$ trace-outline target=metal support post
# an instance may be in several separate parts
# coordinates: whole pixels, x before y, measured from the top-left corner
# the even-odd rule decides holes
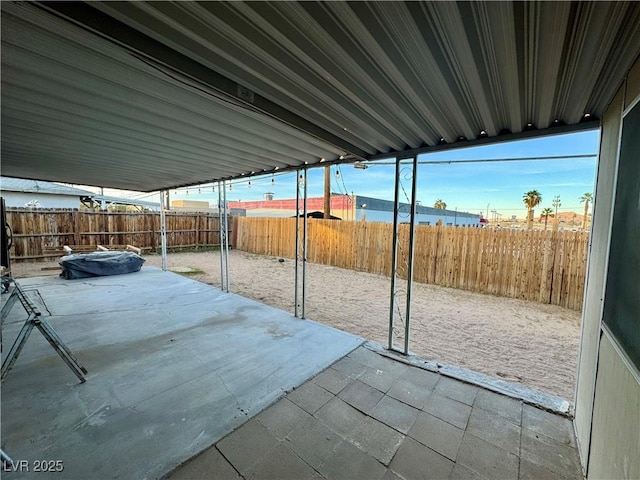
[[[223,213],[224,223],[224,245],[225,253],[224,251],[225,263],[225,276],[224,291],[228,293],[229,291],[229,238],[228,231],[229,233],[228,214],[226,190],[223,191],[224,214]]]
[[[400,178],[400,158],[396,158],[395,172],[394,195],[393,221],[392,244],[392,255],[390,291],[389,329],[388,334],[388,350],[394,350],[394,343],[393,339],[395,326],[396,287],[397,266],[398,248],[398,229]]]
[[[295,317],[305,318],[306,284],[307,233],[307,199],[308,195],[307,180],[307,168],[297,170],[296,203],[296,224],[295,228],[296,232],[295,245],[295,282],[294,293],[295,297],[294,314]],[[300,233],[300,216],[302,216],[302,236]],[[302,191],[302,214],[300,213],[301,207],[300,203]],[[302,263],[302,271],[300,275],[300,263]]]
[[[389,350],[400,351],[394,347],[394,337],[396,318],[396,312],[401,319],[402,315],[398,297],[404,294],[405,298],[404,319],[404,343],[402,353],[409,355],[409,346],[411,315],[411,296],[412,292],[415,239],[416,202],[417,192],[417,156],[413,156],[410,168],[411,172],[411,197],[408,196],[405,188],[402,183],[402,177],[401,173],[403,166],[401,158],[396,158],[393,229],[392,243],[392,262],[388,342]],[[406,250],[399,245],[400,229],[400,222],[401,207],[400,196],[401,190],[405,195],[409,208],[409,212],[402,212],[408,219],[409,229]],[[401,251],[403,265],[406,269],[406,289],[398,289],[397,284],[399,273],[399,250]]]
[[[223,247],[223,237],[222,212],[223,208],[222,199],[222,193],[226,186],[224,181],[218,181],[218,219],[219,241],[220,270],[220,277],[221,289],[224,290],[224,270]]]
[[[404,354],[409,355],[410,324],[411,320],[411,304],[413,280],[414,255],[415,245],[416,204],[417,196],[417,180],[418,172],[417,155],[413,157],[412,168],[413,172],[412,185],[411,211],[409,229],[409,246],[407,272],[407,284],[406,307],[405,327],[404,348]]]
[[[226,181],[223,180],[222,182],[218,182],[218,195],[219,217],[219,229],[220,251],[220,266],[221,290],[229,293],[229,280],[228,257],[228,218],[227,211],[226,188]]]
[[[160,193],[160,215],[161,227],[160,231],[161,237],[161,246],[162,266],[162,270],[165,271],[167,270],[167,249],[166,226],[166,215],[165,211],[166,205],[166,197],[165,192],[163,189]]]
[[[299,266],[300,244],[299,240],[300,234],[300,194],[300,171],[299,168],[296,172],[296,208],[295,231],[295,249],[294,282],[294,316],[298,319],[299,299]]]
[[[302,297],[301,318],[305,320],[306,286],[306,273],[307,251],[307,235],[308,223],[307,212],[308,214],[307,205],[308,196],[307,177],[307,169],[303,168],[303,180],[304,184],[303,189],[304,193],[303,204],[303,220],[302,263]]]

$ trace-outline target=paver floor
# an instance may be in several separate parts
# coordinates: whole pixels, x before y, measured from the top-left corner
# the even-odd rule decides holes
[[[517,400],[382,356],[362,346],[357,349],[250,420],[212,447],[178,468],[168,476],[172,480],[220,478],[275,479],[514,479],[582,479],[571,419],[539,409]]]

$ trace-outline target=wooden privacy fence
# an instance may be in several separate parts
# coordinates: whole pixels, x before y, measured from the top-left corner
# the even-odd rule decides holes
[[[59,255],[47,251],[59,248],[65,245],[101,245],[105,246],[130,244],[145,249],[155,249],[160,246],[160,212],[124,212],[90,211],[63,209],[23,209],[9,208],[7,212],[7,222],[13,230],[13,247],[11,253],[12,260],[36,260]],[[202,247],[219,246],[219,219],[217,213],[166,212],[167,246],[171,248]]]
[[[524,231],[520,230],[429,226],[417,226],[415,240],[414,281],[552,304],[578,310],[582,307],[586,268],[588,234],[583,232]],[[392,241],[392,224],[308,219],[308,261],[389,276],[391,275]],[[235,248],[249,252],[291,258],[295,258],[295,218],[256,218],[236,217],[235,222]],[[408,247],[408,225],[400,225],[398,257],[399,275],[405,278]]]

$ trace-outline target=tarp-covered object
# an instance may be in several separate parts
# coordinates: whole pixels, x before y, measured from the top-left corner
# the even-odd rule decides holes
[[[108,252],[97,252],[86,254],[73,254],[61,258],[59,263],[62,267],[62,272],[60,276],[65,279],[74,279],[98,276],[116,275],[130,273],[139,271],[145,260],[137,254],[130,252]]]

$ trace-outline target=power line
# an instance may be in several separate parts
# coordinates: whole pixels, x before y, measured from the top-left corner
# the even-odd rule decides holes
[[[344,177],[341,171],[340,165],[338,165],[337,168],[338,168],[339,176],[341,180],[344,190],[345,194],[348,195],[348,191],[344,182]]]
[[[581,154],[579,155],[545,156],[531,157],[510,157],[486,159],[470,159],[448,160],[435,160],[429,161],[425,160],[416,162],[419,164],[453,164],[476,163],[508,162],[523,161],[540,161],[566,159],[591,158],[596,158],[598,154]],[[395,162],[382,162],[374,161],[366,163],[370,166],[375,165],[395,165]]]

